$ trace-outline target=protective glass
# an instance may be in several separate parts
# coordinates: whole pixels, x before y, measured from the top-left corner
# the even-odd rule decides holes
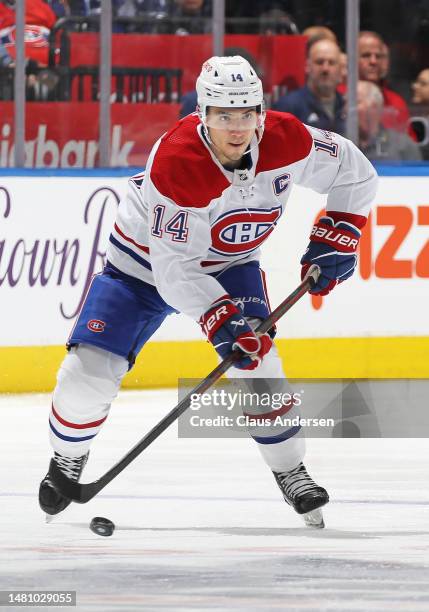
[[[237,112],[227,111],[220,113],[214,112],[212,111],[207,114],[205,123],[208,127],[216,129],[222,129],[232,131],[244,131],[256,129],[260,126],[261,119],[260,118],[260,114],[253,110],[243,111]]]

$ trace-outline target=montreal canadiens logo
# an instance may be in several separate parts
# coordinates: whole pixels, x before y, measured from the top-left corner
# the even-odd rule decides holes
[[[42,47],[48,47],[48,40],[49,30],[43,26],[31,25],[26,25],[25,28],[24,38],[26,43],[30,43],[35,46]]]
[[[100,320],[94,319],[91,320],[87,322],[87,328],[91,331],[96,333],[100,333],[104,331],[106,324],[105,322]]]
[[[246,254],[258,248],[267,238],[273,230],[282,212],[281,207],[275,207],[271,209],[244,209],[227,212],[216,220],[211,230],[212,245],[210,249],[211,251],[221,255],[227,255]]]

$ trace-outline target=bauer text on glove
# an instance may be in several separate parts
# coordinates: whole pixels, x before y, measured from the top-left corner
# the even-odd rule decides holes
[[[326,295],[339,283],[343,282],[353,274],[357,261],[356,250],[358,246],[361,234],[360,230],[353,224],[347,221],[334,221],[330,216],[324,216],[313,226],[308,247],[301,260],[302,268],[301,275],[303,279],[312,263],[318,265],[320,269],[320,275],[317,282],[309,293],[319,295]]]

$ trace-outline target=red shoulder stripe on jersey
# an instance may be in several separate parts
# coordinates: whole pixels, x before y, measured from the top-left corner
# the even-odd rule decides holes
[[[150,174],[153,184],[160,193],[174,201],[178,205],[183,207],[204,208],[214,199],[220,196],[230,184],[221,171],[212,160],[209,152],[202,142],[197,132],[198,117],[194,115],[188,115],[174,126],[162,139],[154,158]]]
[[[117,233],[125,240],[131,243],[139,249],[148,254],[149,254],[149,247],[142,245],[138,243],[133,239],[125,234],[119,227],[115,222],[114,227]]]
[[[312,138],[310,134],[303,124],[295,117],[288,113],[272,111],[267,111],[264,133],[259,148],[259,155],[256,172],[263,172],[287,166],[303,159],[309,155],[312,145]]]

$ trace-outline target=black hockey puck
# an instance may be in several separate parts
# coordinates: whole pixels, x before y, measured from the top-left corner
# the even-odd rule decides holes
[[[103,517],[95,517],[91,520],[90,527],[91,530],[98,535],[103,536],[110,536],[113,534],[115,527],[114,523],[108,519]]]

